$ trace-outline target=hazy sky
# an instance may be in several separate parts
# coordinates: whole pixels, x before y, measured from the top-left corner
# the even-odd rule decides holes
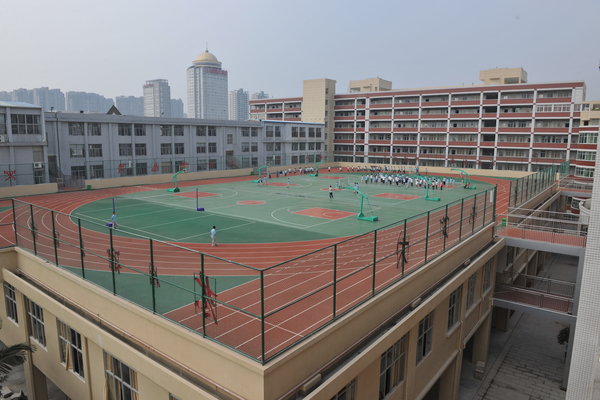
[[[53,88],[96,92],[112,98],[118,95],[142,96],[142,85],[146,79],[168,78],[173,96],[186,100],[186,69],[207,44],[229,72],[229,89],[263,90],[276,97],[298,96],[302,94],[302,80],[326,77],[337,80],[337,93],[347,93],[349,80],[378,76],[392,81],[394,89],[478,83],[478,70],[499,67],[524,67],[531,82],[583,80],[587,83],[587,100],[600,100],[600,0],[439,0],[417,1],[254,0],[172,0],[168,1],[148,0],[0,0],[0,90],[46,86]]]

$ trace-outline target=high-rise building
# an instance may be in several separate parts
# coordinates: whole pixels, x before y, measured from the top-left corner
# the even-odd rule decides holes
[[[171,116],[174,118],[185,118],[183,101],[180,99],[172,99],[170,100],[171,104]]]
[[[108,111],[114,104],[112,99],[105,98],[104,96],[94,93],[70,91],[71,92],[66,92],[66,111],[71,112],[81,112],[104,113]]]
[[[192,118],[213,119],[228,119],[228,75],[227,71],[221,68],[222,63],[212,54],[207,50],[195,59],[192,66],[188,67],[187,72],[188,108],[188,117]]]
[[[144,99],[144,116],[163,117],[171,117],[171,103],[170,88],[167,80],[163,79],[148,80],[143,87]]]
[[[266,93],[263,91],[258,91],[260,92],[255,92],[251,94],[251,99],[253,100],[268,99],[269,97],[268,93]]]
[[[249,119],[249,93],[241,88],[229,92],[229,120],[238,120],[243,121]]]
[[[33,104],[33,93],[31,90],[20,88],[22,89],[17,89],[12,91],[11,96],[11,100],[14,102],[21,102]]]
[[[123,115],[131,115],[144,116],[144,101],[143,97],[127,96],[117,96],[115,100],[116,100],[116,106]]]

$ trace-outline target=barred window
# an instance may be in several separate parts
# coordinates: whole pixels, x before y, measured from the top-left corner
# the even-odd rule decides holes
[[[206,136],[206,126],[196,126],[196,136]]]
[[[132,144],[130,143],[120,143],[119,146],[119,155],[122,156],[131,156],[132,154]]]
[[[135,124],[134,127],[134,132],[135,136],[146,136],[146,132],[145,125],[139,124]]]
[[[208,126],[208,136],[216,136],[216,130],[217,132],[216,126]]]
[[[17,323],[18,323],[18,318],[16,297],[15,288],[11,285],[5,282],[3,285],[4,287],[5,302],[7,317]]]
[[[60,362],[64,364],[67,369],[71,370],[82,378],[85,376],[84,371],[83,356],[81,335],[76,331],[61,321],[57,319],[57,325],[59,345],[59,350]]]
[[[330,399],[333,400],[353,400],[357,399],[356,390],[357,383],[355,378],[348,384],[343,388],[334,396]]]
[[[170,125],[161,125],[160,128],[160,136],[172,136],[172,130]]]
[[[208,152],[211,153],[216,153],[217,151],[217,143],[213,142],[209,143],[208,144]]]
[[[408,333],[397,342],[383,353],[380,358],[380,374],[379,397],[381,400],[390,393],[398,384],[404,380],[405,374],[406,353],[407,351]]]
[[[135,146],[135,152],[136,156],[145,156],[147,155],[147,151],[146,144],[144,143],[136,143]]]
[[[131,125],[127,124],[119,124],[118,127],[118,136],[131,136]]]
[[[171,143],[161,143],[161,155],[168,155],[172,154],[172,147]]]
[[[258,128],[253,128],[255,127],[251,128],[251,136],[253,137],[257,137],[258,135]]]
[[[84,131],[83,130],[83,123],[70,122],[68,125],[69,133],[70,136],[83,136]]]
[[[69,148],[70,148],[70,156],[73,158],[80,158],[85,157],[85,149],[83,144],[71,144]]]
[[[250,135],[250,128],[246,127],[242,127],[241,129],[241,133],[243,137],[249,137]]]
[[[177,126],[174,126],[174,136],[184,136],[184,126],[179,125],[175,125]]]
[[[447,327],[449,331],[459,321],[460,313],[460,308],[462,291],[462,287],[458,287],[454,292],[452,292],[449,298],[448,313],[448,323]]]
[[[185,147],[184,143],[175,143],[175,154],[184,154],[185,152]]]
[[[417,364],[423,359],[430,353],[432,348],[432,344],[433,312],[431,312],[424,318],[420,321],[418,330],[417,353]]]
[[[137,385],[137,379],[136,372],[128,366],[107,353],[104,353],[104,358],[107,389],[108,389],[107,398],[111,400],[138,400]]]
[[[88,147],[88,153],[89,157],[103,157],[102,144],[89,144]]]
[[[45,347],[46,345],[45,329],[43,313],[43,309],[39,305],[27,298],[26,299],[26,305],[28,316],[28,328],[31,336],[41,345]]]
[[[88,136],[101,136],[101,128],[99,123],[88,123]]]

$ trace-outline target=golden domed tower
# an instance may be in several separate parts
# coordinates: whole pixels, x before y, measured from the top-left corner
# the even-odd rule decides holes
[[[188,116],[193,118],[212,119],[228,119],[228,73],[221,68],[222,63],[208,49],[192,61],[192,66],[188,67],[187,72],[188,100]]]

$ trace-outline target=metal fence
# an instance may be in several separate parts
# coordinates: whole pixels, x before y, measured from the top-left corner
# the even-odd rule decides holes
[[[519,207],[531,198],[547,189],[555,184],[557,180],[556,174],[567,175],[569,170],[569,162],[567,161],[557,165],[553,165],[522,178],[510,182],[509,207]]]
[[[267,362],[417,270],[433,259],[495,221],[496,188],[457,201],[267,268],[255,268],[173,244],[128,233],[119,236],[109,227],[18,200],[12,200],[12,213],[15,232],[15,244],[60,267],[121,297],[262,363]],[[243,276],[247,281],[243,286],[229,290],[215,298],[203,292],[195,274],[210,276]],[[182,304],[174,304],[175,299],[184,299]],[[215,324],[214,312],[219,315]],[[201,310],[210,310],[213,315]],[[205,306],[216,306],[216,310]]]

